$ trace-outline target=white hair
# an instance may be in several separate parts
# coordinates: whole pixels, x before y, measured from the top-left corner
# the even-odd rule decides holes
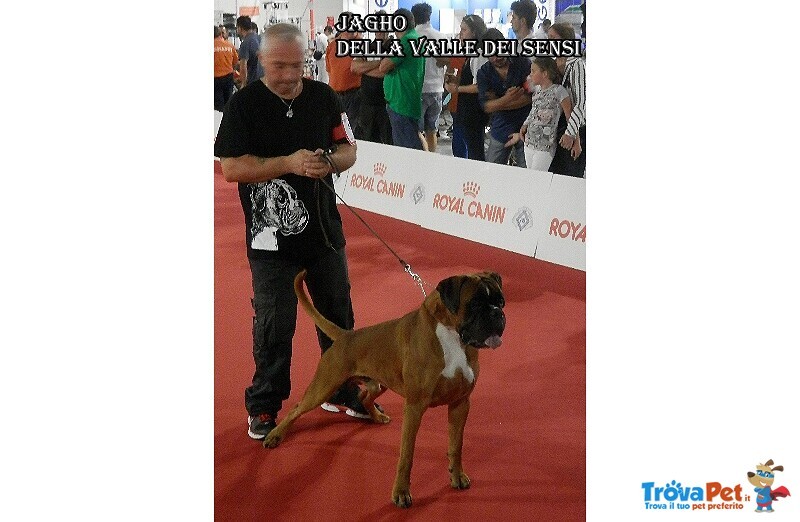
[[[274,41],[283,42],[287,42],[296,41],[302,50],[306,50],[307,44],[305,37],[298,27],[294,25],[286,23],[279,23],[267,27],[262,35],[260,49],[260,53],[268,53],[270,44]]]

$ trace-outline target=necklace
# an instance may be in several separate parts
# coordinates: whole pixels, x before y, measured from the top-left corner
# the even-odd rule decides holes
[[[291,119],[293,117],[293,113],[292,106],[297,97],[292,98],[291,102],[287,104],[283,98],[279,95],[278,96],[279,99],[288,109],[286,113],[286,117]]]

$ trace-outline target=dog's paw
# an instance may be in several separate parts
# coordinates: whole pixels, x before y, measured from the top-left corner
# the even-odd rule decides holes
[[[409,490],[397,490],[393,491],[392,498],[393,503],[397,506],[401,508],[407,508],[411,507],[412,503],[412,497]]]
[[[470,486],[470,479],[463,471],[457,474],[452,472],[450,479],[451,487],[455,489],[468,489]]]
[[[282,437],[276,434],[274,430],[268,434],[263,440],[262,444],[264,448],[274,448],[278,446],[282,441]]]
[[[376,410],[374,414],[372,416],[372,420],[376,423],[387,424],[390,422],[391,418],[387,415]]]

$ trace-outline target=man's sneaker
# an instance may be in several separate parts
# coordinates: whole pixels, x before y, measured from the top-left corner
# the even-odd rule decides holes
[[[268,414],[261,414],[255,417],[251,416],[248,416],[248,434],[251,438],[259,440],[264,439],[269,432],[276,427],[276,422],[273,416]]]
[[[321,408],[330,412],[337,413],[342,411],[339,406],[343,407],[346,414],[352,417],[362,419],[369,419],[371,418],[367,411],[362,404],[358,397],[359,391],[359,387],[350,387],[345,385],[341,388],[326,402],[321,405]],[[383,412],[382,408],[376,403],[374,403],[379,412]]]

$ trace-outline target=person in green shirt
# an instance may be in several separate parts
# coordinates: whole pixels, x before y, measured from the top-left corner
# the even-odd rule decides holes
[[[379,70],[385,74],[383,86],[385,97],[387,101],[387,109],[392,128],[392,134],[394,145],[415,149],[423,150],[419,129],[419,121],[421,114],[421,103],[423,83],[425,71],[425,57],[413,55],[409,40],[419,39],[419,34],[414,30],[415,24],[413,14],[407,9],[401,8],[396,10],[393,14],[403,16],[408,23],[405,32],[394,32],[402,47],[404,56],[394,56],[381,59]]]

